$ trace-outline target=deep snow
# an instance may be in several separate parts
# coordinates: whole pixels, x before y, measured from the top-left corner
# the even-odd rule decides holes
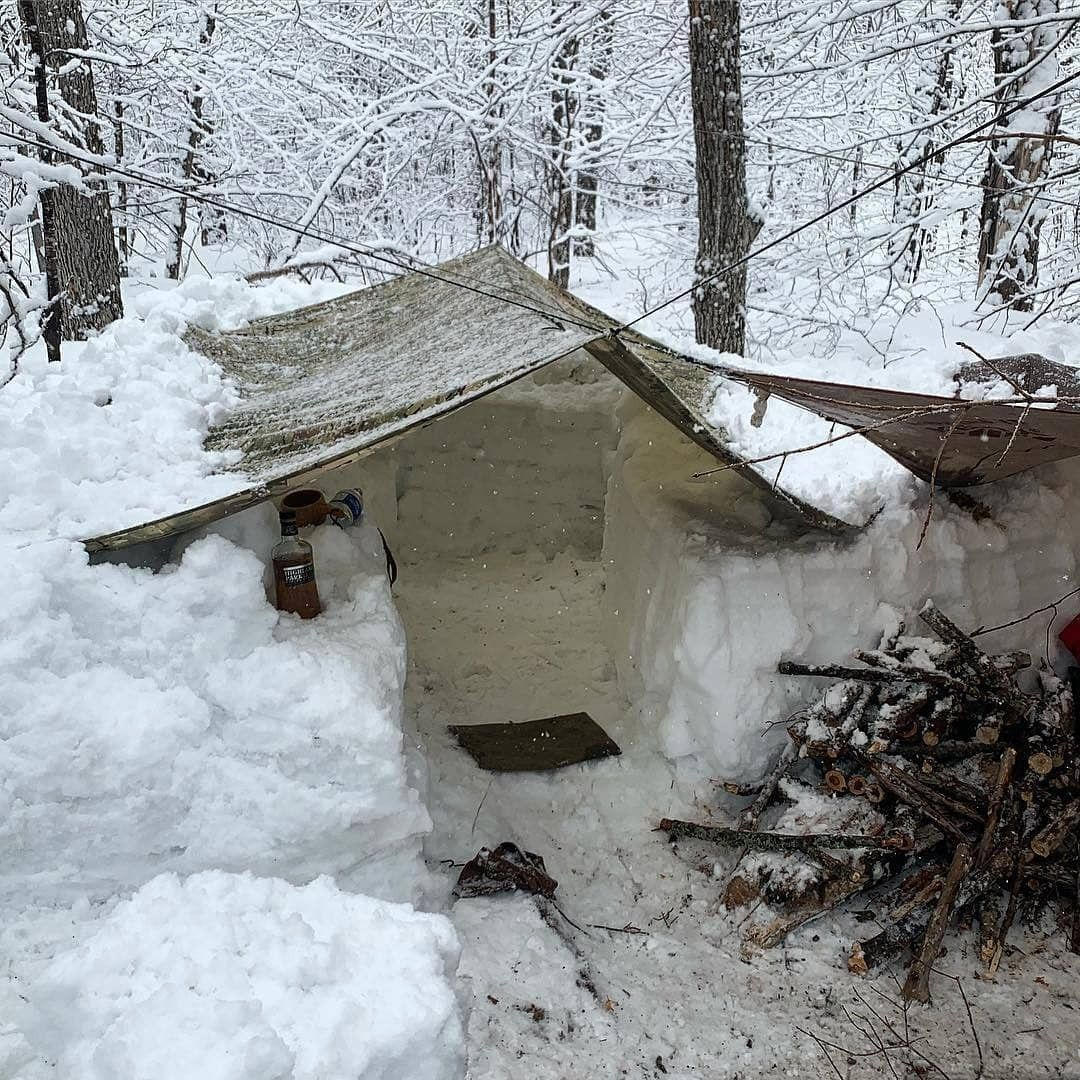
[[[229,281],[193,283],[143,299],[146,318],[128,317],[51,368],[35,353],[0,395],[0,555],[8,571],[0,672],[5,697],[0,713],[0,948],[7,978],[0,986],[0,1076],[122,1077],[205,1074],[264,1080],[269,1076],[416,1077],[418,1059],[439,1079],[459,1074],[462,1052],[451,982],[457,947],[445,920],[413,910],[429,883],[419,844],[431,822],[409,777],[401,732],[406,640],[392,602],[377,531],[322,528],[313,535],[325,612],[314,624],[278,614],[267,600],[267,559],[276,535],[273,508],[257,507],[205,535],[184,537],[160,572],[90,561],[74,538],[215,495],[214,459],[201,450],[202,435],[232,395],[210,364],[186,350],[178,336],[191,318],[216,326],[298,302],[296,286],[260,290]],[[303,999],[324,1024],[314,1029],[287,1018]],[[337,882],[293,889],[327,873]]]
[[[1075,462],[981,491],[995,519],[979,525],[940,499],[922,551],[915,553],[926,490],[871,446],[847,439],[844,452],[800,458],[806,495],[869,513],[887,506],[863,536],[847,547],[802,536],[737,476],[695,481],[696,451],[586,368],[520,383],[325,483],[362,482],[403,563],[397,601],[410,637],[407,702],[405,636],[386,583],[377,535],[321,529],[313,537],[326,614],[308,625],[273,612],[264,592],[274,513],[263,506],[179,543],[161,572],[90,563],[75,539],[222,493],[201,436],[233,401],[231,388],[178,338],[188,320],[219,327],[321,297],[285,280],[257,289],[224,278],[137,296],[132,315],[51,368],[35,354],[0,399],[0,553],[9,568],[7,633],[0,643],[0,759],[5,861],[0,878],[0,944],[8,977],[0,992],[0,1077],[142,1076],[190,1061],[208,1076],[416,1077],[460,1075],[466,1044],[473,1077],[824,1076],[830,1069],[802,1028],[852,1049],[852,1077],[888,1072],[854,1025],[869,1006],[898,1017],[890,974],[860,984],[842,968],[843,945],[857,929],[849,915],[820,921],[769,955],[744,954],[738,920],[716,906],[731,861],[700,845],[671,849],[652,828],[660,815],[724,818],[736,808],[717,791],[719,777],[762,771],[776,746],[761,734],[810,692],[773,674],[780,654],[833,660],[933,594],[968,626],[1027,610],[1067,590],[1075,578]],[[985,1076],[1080,1076],[1073,1019],[1077,965],[1055,936],[1029,953],[1013,950],[995,981],[976,980],[968,937],[954,933],[939,967],[962,978],[986,1060]],[[482,773],[447,737],[445,724],[534,717],[586,707],[624,747],[623,757],[542,776],[495,777]],[[924,368],[943,384],[955,353],[931,349],[941,313],[922,311],[867,353],[850,334],[828,358],[792,347],[751,362],[845,379],[904,385]],[[448,903],[456,863],[505,838],[542,854],[560,884],[559,905],[575,924],[520,897]],[[906,1017],[924,1052],[954,1076],[974,1076],[977,1053],[956,983],[938,979],[936,1009]],[[748,449],[817,438],[821,422],[770,405],[763,429],[747,427],[751,398],[717,388],[716,413]],[[1015,342],[1067,360],[1073,331],[1048,322]],[[595,281],[583,292],[613,311],[627,298]],[[1030,649],[1046,626],[1035,621],[1012,634]],[[416,903],[448,908],[462,952],[442,916],[417,913]],[[300,1006],[316,1009],[319,1023],[294,1024]],[[990,354],[1010,347],[990,336],[974,342]]]
[[[603,555],[592,537],[551,557],[519,547],[521,516],[492,513],[478,551],[443,550],[421,514],[403,516],[398,535],[432,536],[431,550],[407,552],[396,597],[410,636],[409,714],[427,759],[429,804],[435,827],[425,849],[449,890],[460,865],[482,847],[509,840],[542,855],[560,887],[550,924],[526,897],[459,900],[449,910],[463,946],[460,972],[470,986],[469,1048],[472,1080],[524,1076],[546,1078],[832,1076],[808,1031],[853,1051],[845,1077],[892,1075],[859,1027],[885,1030],[869,1007],[910,1033],[918,1049],[953,1077],[975,1077],[979,1058],[955,975],[963,979],[988,1077],[1080,1077],[1074,1021],[1076,963],[1057,933],[1030,953],[1020,939],[997,978],[979,980],[972,934],[950,934],[934,986],[934,1010],[915,1008],[904,1018],[892,971],[864,982],[846,972],[846,945],[873,926],[846,914],[809,925],[771,953],[746,952],[742,934],[768,910],[726,912],[717,900],[733,867],[731,856],[692,842],[674,851],[653,828],[662,815],[722,821],[739,806],[719,791],[718,777],[751,772],[773,752],[763,722],[788,715],[806,692],[772,677],[778,652],[802,644],[823,652],[869,641],[881,609],[855,591],[850,608],[835,604],[845,553],[820,544],[788,553],[777,542],[734,545],[737,529],[686,519],[683,486],[648,504],[652,523],[631,516],[616,488],[627,479],[626,451],[650,446],[645,436],[624,441],[611,476]],[[484,773],[448,736],[446,724],[529,719],[577,709],[587,709],[622,745],[623,756],[542,775]],[[446,501],[473,490],[493,448],[459,446],[448,439],[445,451],[432,457]],[[609,647],[620,588],[625,599],[630,581],[640,589],[624,630],[636,644],[632,658]],[[487,431],[502,432],[516,423],[515,401],[501,411],[493,398],[483,411]],[[904,550],[885,533],[852,549],[860,559]],[[966,527],[947,514],[938,549],[963,556],[955,531]],[[985,567],[976,561],[974,587],[1001,573],[1005,556],[990,551]],[[796,623],[824,605],[839,608],[817,635]],[[629,548],[641,548],[634,575],[610,561]],[[600,431],[608,409],[574,423]],[[919,515],[908,510],[902,521],[908,542]],[[548,505],[558,512],[563,486],[551,485]],[[636,667],[619,683],[614,669],[632,660]],[[956,583],[964,579],[955,562],[941,571]],[[650,424],[654,454],[667,454]],[[1044,492],[1048,515],[1063,508]],[[626,406],[622,417],[633,425],[637,406]],[[1006,590],[986,604],[1010,602]],[[759,622],[747,621],[767,601]]]
[[[320,1080],[327,1077],[385,1078],[396,1075],[411,1080],[453,1080],[463,1065],[457,1003],[448,981],[457,962],[457,941],[449,923],[403,906],[341,891],[325,876],[299,888],[278,879],[206,871],[181,880],[171,874],[159,875],[105,917],[84,942],[53,960],[31,986],[26,1026],[29,1037],[54,1061],[57,1073],[71,1080],[190,1080]]]

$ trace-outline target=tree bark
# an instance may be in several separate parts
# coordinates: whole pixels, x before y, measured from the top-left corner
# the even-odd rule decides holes
[[[84,183],[90,195],[64,183],[42,192],[42,222],[45,233],[46,259],[54,271],[51,283],[48,267],[46,275],[51,297],[53,287],[59,288],[59,334],[63,339],[77,340],[90,331],[102,329],[123,314],[117,251],[114,241],[108,192],[104,182],[87,179]],[[56,77],[65,112],[92,119],[81,122],[79,132],[65,131],[65,136],[93,155],[102,155],[104,147],[96,120],[97,104],[93,75],[86,59],[74,66],[69,51],[87,49],[88,43],[80,0],[19,0],[19,14],[32,48],[41,60],[37,65],[38,119],[48,119],[50,113],[45,82],[50,72],[64,71]],[[43,151],[43,157],[55,164],[75,164],[86,175],[86,163],[74,162],[59,151]],[[56,332],[47,325],[46,333]]]
[[[910,969],[903,991],[903,999],[926,1003],[930,1001],[929,982],[932,966],[938,955],[964,880],[970,871],[973,863],[973,852],[968,844],[958,844],[936,905],[928,923],[920,951]]]
[[[699,824],[672,819],[661,819],[658,830],[668,833],[672,839],[687,837],[715,843],[724,847],[741,847],[754,851],[768,851],[803,852],[818,848],[833,849],[864,849],[880,852],[895,851],[896,846],[886,834],[882,836],[838,834],[809,834],[758,832],[751,829],[737,829]]]
[[[46,288],[49,304],[42,322],[42,337],[45,343],[49,362],[59,362],[61,358],[61,323],[60,296],[62,291],[57,250],[57,239],[55,189],[47,188],[42,191],[39,200],[41,227],[41,264],[46,280]],[[32,0],[19,0],[19,14],[33,56],[37,119],[45,125],[49,122],[48,82],[44,46],[36,5]],[[41,148],[38,155],[45,164],[53,162],[53,153]]]
[[[980,286],[985,284],[987,293],[1020,310],[1030,310],[1032,301],[1028,294],[1037,283],[1040,235],[1045,212],[1036,197],[1049,167],[1061,116],[1060,95],[1051,95],[1004,119],[994,131],[985,171],[978,258]],[[1051,22],[1033,26],[995,29],[991,41],[996,88],[995,105],[1004,109],[1055,79],[1059,67],[1054,54],[1064,24]],[[1058,0],[1003,0],[1001,7],[1007,18],[1016,20],[1053,14],[1059,10]],[[1016,123],[1022,131],[1037,137],[1018,138],[1009,136],[1010,125]],[[1044,57],[1023,75],[1019,73]]]
[[[693,299],[696,341],[722,351],[741,354],[745,346],[746,265],[741,265],[710,280],[710,276],[745,257],[751,241],[752,224],[748,213],[739,48],[740,0],[690,0],[689,39],[692,101],[695,133],[699,236],[695,273],[698,284]]]
[[[123,178],[117,181],[117,208],[121,218],[117,228],[117,238],[119,257],[119,269],[122,276],[127,276],[130,253],[130,241],[127,221],[128,203],[128,184]],[[123,102],[117,98],[114,102],[113,130],[114,134],[114,151],[117,162],[123,167],[125,155],[125,138]]]

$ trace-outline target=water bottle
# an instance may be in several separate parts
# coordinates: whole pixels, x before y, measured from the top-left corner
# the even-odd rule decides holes
[[[349,528],[360,524],[363,518],[364,507],[362,490],[358,488],[342,490],[336,493],[329,503],[329,513],[334,523],[343,528]]]

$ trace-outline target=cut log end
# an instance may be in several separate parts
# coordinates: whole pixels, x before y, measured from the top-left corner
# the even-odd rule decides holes
[[[1044,752],[1038,752],[1031,755],[1028,759],[1028,766],[1029,770],[1041,776],[1046,776],[1054,769],[1054,759],[1051,754]]]
[[[848,786],[847,778],[844,773],[837,769],[830,769],[825,772],[823,779],[824,785],[828,790],[840,793],[846,791]]]

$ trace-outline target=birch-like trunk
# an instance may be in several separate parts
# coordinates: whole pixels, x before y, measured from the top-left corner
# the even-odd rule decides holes
[[[1061,116],[1060,94],[1052,94],[1005,117],[993,133],[984,174],[979,246],[979,281],[986,294],[1020,310],[1029,310],[1032,303],[1029,293],[1037,283],[1040,235],[1046,208],[1036,199],[1049,168]],[[1038,25],[994,30],[991,42],[996,86],[995,103],[1004,109],[1052,84],[1058,76],[1057,44],[1066,24],[1051,22]],[[1009,18],[1020,21],[1058,13],[1058,0],[1003,0],[1001,8]]]
[[[208,131],[207,121],[204,116],[205,90],[197,81],[185,95],[189,112],[185,152],[181,163],[180,178],[182,188],[191,188],[203,174],[198,158],[199,149]],[[172,250],[166,268],[167,277],[176,281],[180,278],[183,265],[183,257],[188,225],[189,196],[185,193],[180,195],[173,227]],[[201,18],[198,45],[200,50],[204,50],[210,43],[215,29],[216,21],[213,13],[204,11]]]
[[[603,137],[606,102],[604,98],[606,82],[610,73],[613,38],[611,11],[605,10],[598,15],[600,21],[593,49],[593,58],[589,68],[590,84],[584,107],[589,113],[584,129],[586,164],[578,171],[574,211],[574,223],[581,230],[574,243],[574,254],[588,257],[594,254],[594,236],[597,226],[597,208],[599,183],[596,162],[599,145]]]
[[[579,48],[578,38],[568,35],[555,58],[553,67],[552,108],[550,130],[550,159],[548,165],[548,193],[550,209],[550,228],[548,242],[548,278],[565,289],[569,284],[571,247],[570,240],[574,206],[574,185],[571,173],[571,160],[576,119],[579,105],[573,72]]]

